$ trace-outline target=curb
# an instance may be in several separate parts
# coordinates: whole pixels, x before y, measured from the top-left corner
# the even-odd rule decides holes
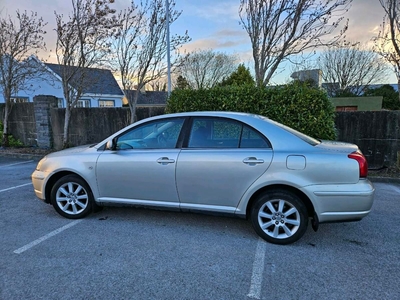
[[[400,178],[382,177],[368,177],[368,178],[371,182],[382,183],[400,184]]]
[[[32,160],[36,160],[38,161],[44,157],[46,155],[40,154],[35,154],[17,153],[4,153],[0,152],[0,156],[4,157],[17,158]]]

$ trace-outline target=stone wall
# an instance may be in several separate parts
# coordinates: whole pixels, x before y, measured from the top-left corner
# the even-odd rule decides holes
[[[37,146],[41,148],[47,148],[51,149],[54,148],[53,139],[52,121],[50,114],[50,109],[57,107],[58,101],[57,97],[51,96],[35,96],[33,100],[34,102],[34,112],[36,123],[37,142]]]

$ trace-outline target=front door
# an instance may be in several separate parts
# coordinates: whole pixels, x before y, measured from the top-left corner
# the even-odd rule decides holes
[[[153,121],[149,123],[145,123],[126,132],[115,139],[116,148],[113,150],[106,150],[99,156],[96,169],[96,173],[99,193],[99,202],[105,202],[127,203],[150,205],[169,205],[172,207],[179,207],[179,201],[176,188],[175,175],[176,164],[180,149],[175,148],[184,120],[183,118],[172,118],[172,119]]]

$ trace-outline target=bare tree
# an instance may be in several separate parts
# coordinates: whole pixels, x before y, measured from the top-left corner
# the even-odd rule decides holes
[[[63,139],[63,148],[68,147],[69,141],[69,128],[71,112],[81,97],[86,87],[94,83],[88,77],[89,68],[99,65],[105,61],[106,57],[110,50],[109,45],[109,39],[115,32],[116,28],[119,24],[114,14],[115,10],[111,9],[108,4],[113,3],[115,0],[71,0],[73,9],[67,21],[63,21],[63,15],[55,13],[57,28],[56,54],[58,63],[60,67],[63,91],[66,103],[64,128]]]
[[[365,46],[355,43],[352,44],[347,42],[339,46],[330,47],[322,53],[319,58],[319,66],[322,71],[322,76],[325,82],[330,83],[330,87],[335,87],[334,90],[327,91],[331,94],[335,94],[338,92],[350,92],[356,95],[361,95],[368,85],[381,82],[387,76],[388,66],[379,56],[379,55],[370,50]]]
[[[385,11],[385,15],[381,27],[381,29],[376,38],[374,38],[375,48],[374,50],[384,58],[388,62],[392,65],[398,81],[398,89],[400,92],[400,4],[398,0],[379,0],[381,5]],[[399,101],[400,99],[400,93],[399,95]]]
[[[8,134],[9,136],[8,121],[9,116],[12,106],[12,96],[17,94],[19,90],[27,89],[27,82],[32,78],[39,75],[38,69],[38,64],[32,62],[29,58],[30,55],[35,54],[40,50],[45,49],[44,36],[46,33],[44,30],[45,23],[42,18],[38,18],[37,13],[30,13],[17,11],[15,20],[9,14],[0,20],[0,88],[4,97],[5,105],[3,124],[2,146],[9,146]]]
[[[131,113],[131,122],[135,122],[136,112],[136,105],[140,90],[144,88],[146,84],[158,80],[166,75],[167,71],[167,25],[165,0],[142,0],[139,5],[134,5],[133,1],[130,7],[120,12],[118,19],[123,21],[122,27],[119,29],[115,39],[112,44],[112,52],[115,56],[113,61],[114,67],[118,72],[120,76],[123,89],[126,93]],[[170,40],[170,46],[171,52],[175,52],[174,58],[171,62],[171,67],[174,68],[182,61],[178,50],[182,45],[190,40],[186,32],[185,34],[172,36]],[[169,20],[170,24],[177,20],[181,13],[175,10],[175,1],[171,0],[169,6]]]
[[[176,72],[185,78],[191,89],[203,89],[210,88],[221,82],[225,78],[231,75],[237,68],[237,58],[233,55],[229,55],[224,53],[211,50],[201,50],[190,53],[185,61]]]
[[[152,91],[161,91],[166,92],[167,88],[167,82],[166,78],[161,78],[161,79],[153,81],[149,83],[150,89]]]
[[[256,81],[258,85],[267,85],[276,71],[281,62],[293,55],[302,53],[323,45],[333,45],[347,29],[347,22],[339,33],[335,36],[331,35],[341,22],[344,14],[348,9],[352,0],[323,0],[319,1],[311,0],[240,0],[239,14],[241,23],[248,34],[251,41],[255,66]]]

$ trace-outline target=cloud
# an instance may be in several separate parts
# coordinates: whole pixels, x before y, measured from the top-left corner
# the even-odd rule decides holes
[[[217,37],[235,37],[244,38],[242,37],[248,38],[247,32],[244,30],[223,29],[222,29],[217,31],[213,34]]]
[[[220,51],[224,51],[233,52],[237,48],[242,48],[244,47],[249,48],[250,44],[249,39],[245,31],[225,30],[220,30],[213,33],[210,37],[197,39],[187,44],[182,48],[189,52],[201,49],[215,49]]]
[[[346,40],[353,41],[357,41],[362,43],[366,43],[370,42],[373,37],[376,36],[379,31],[379,27],[382,22],[383,17],[384,13],[383,9],[380,4],[378,0],[354,0],[352,6],[349,11],[344,17],[349,19],[349,28],[346,34]]]
[[[190,52],[198,50],[215,49],[226,48],[233,47],[237,45],[238,44],[232,41],[222,42],[220,40],[212,38],[208,38],[210,39],[198,39],[185,45],[181,48],[185,50],[185,51]]]

